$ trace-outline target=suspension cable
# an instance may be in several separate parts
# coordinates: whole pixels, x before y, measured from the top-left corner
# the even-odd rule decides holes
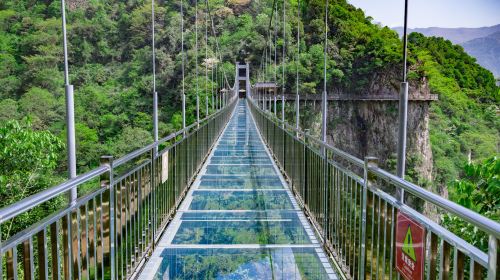
[[[155,42],[155,4],[154,0],[151,0],[151,10],[152,22],[151,20],[152,28],[152,45],[151,43],[152,51],[152,65],[153,75],[152,79],[153,83],[153,130],[154,142],[158,141],[158,96],[156,90],[156,65]],[[157,152],[157,148],[155,148],[155,153]]]
[[[206,116],[210,115],[209,114],[209,106],[208,87],[208,9],[205,14],[205,92],[206,112]]]
[[[276,86],[277,80],[277,27],[278,17],[278,13],[277,4],[275,7],[276,18],[274,22],[274,80]],[[276,95],[276,92],[275,93]]]
[[[321,134],[322,134],[321,138],[324,143],[327,139],[327,112],[328,108],[327,91],[327,60],[328,38],[328,7],[330,1],[326,0],[325,11],[325,27],[324,50],[324,69],[323,73],[324,77],[323,76],[324,81],[323,85],[322,102],[322,125]]]
[[[296,67],[296,94],[299,95],[299,69],[298,65],[300,62],[300,0],[298,0],[297,3],[297,15],[298,19],[297,28],[297,48]]]
[[[300,117],[299,111],[300,109],[299,98],[300,98],[299,91],[299,73],[300,53],[300,0],[297,0],[297,22],[298,20],[297,27],[297,48],[296,69],[296,121],[296,128],[298,131],[299,127]]]
[[[217,109],[219,104],[217,102],[218,99],[217,98],[219,90],[218,79],[218,62],[216,62],[215,65],[215,93],[216,109]],[[216,58],[217,56],[217,51],[215,56]]]
[[[329,2],[330,1],[326,0],[325,11],[325,36],[324,41],[325,39],[324,46],[324,77],[324,81],[323,89],[326,93],[327,89],[327,58],[328,38],[328,8]]]
[[[199,103],[199,95],[198,68],[198,0],[195,0],[195,67],[196,87],[196,115],[197,123],[199,124],[200,119],[200,115],[199,110],[200,112]]]
[[[212,66],[211,68],[211,96],[212,106],[212,110],[213,112],[215,108],[214,105],[215,105],[214,102],[214,82],[213,84],[214,76],[214,70]]]
[[[156,71],[155,44],[155,19],[154,0],[152,0],[151,2],[151,6],[152,26],[152,69],[153,75],[152,79],[153,83],[153,92],[156,92]]]
[[[286,93],[285,92],[285,73],[286,53],[286,0],[283,0],[283,39],[282,58],[282,94]]]
[[[270,29],[271,31],[272,22],[276,5],[277,5],[277,1],[275,0],[273,0],[273,4],[267,30],[267,35],[265,41],[266,41],[266,45],[262,53],[262,57],[264,57],[267,59],[263,60],[261,58],[261,68],[263,73],[264,71],[264,78],[265,78],[267,71],[267,64],[268,62],[266,54],[267,54],[267,50],[269,41],[273,39],[270,38],[271,34]]]
[[[281,84],[282,82],[281,103],[281,117],[283,128],[285,128],[285,90],[286,84],[285,78],[286,56],[286,0],[283,0],[283,36],[282,57],[282,79]]]
[[[221,63],[222,61],[222,53],[219,46],[217,34],[216,33],[214,21],[211,12],[209,5],[208,0],[205,0],[209,18],[211,23],[211,28],[215,41],[215,45],[216,49],[218,52]],[[225,81],[228,86],[229,84],[225,71],[223,71]]]
[[[186,108],[185,83],[185,64],[184,43],[184,10],[183,6],[184,6],[183,0],[181,0],[181,49],[182,69],[182,126],[184,130],[186,126]],[[184,133],[185,135],[185,130]]]
[[[274,27],[273,22],[274,15],[276,12],[276,17],[278,17],[277,1],[274,0],[268,25],[266,37],[265,39],[266,45],[262,51],[260,67],[260,73],[257,74],[257,80],[262,82],[263,80],[267,80],[268,74],[274,74],[274,82],[277,83],[277,22],[277,18],[274,22]],[[283,22],[284,38],[285,36],[285,15],[286,11],[284,2],[283,15]],[[285,45],[283,48],[283,61],[285,61]],[[274,68],[272,73],[269,73],[269,69],[273,67],[272,65],[274,62]],[[283,89],[284,87],[284,65],[283,67]],[[263,104],[264,104],[265,95],[262,94]],[[272,55],[273,50],[274,46],[274,59]],[[272,26],[274,31],[273,33],[271,30]],[[264,88],[260,91],[264,92]]]

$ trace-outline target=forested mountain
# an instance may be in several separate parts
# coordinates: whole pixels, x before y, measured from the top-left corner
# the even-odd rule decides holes
[[[495,25],[495,26],[475,28],[441,28],[437,27],[423,28],[417,28],[409,29],[409,32],[417,32],[429,37],[441,37],[451,41],[452,43],[461,45],[469,55],[476,58],[479,64],[493,73],[495,77],[500,77],[500,25]],[[402,37],[403,27],[392,28]]]
[[[68,4],[68,27],[71,83],[75,85],[75,105],[78,173],[97,166],[101,154],[119,156],[152,142],[152,82],[150,13],[151,3],[147,1],[84,1],[70,0]],[[64,148],[65,136],[60,7],[60,1],[3,0],[0,4],[0,144],[0,196],[3,207],[14,192],[25,197],[64,178],[66,169]],[[434,164],[433,185],[443,187],[463,175],[462,168],[468,161],[479,162],[498,153],[500,122],[498,116],[499,90],[491,73],[477,64],[462,48],[440,38],[429,38],[414,32],[409,38],[410,82],[415,85],[427,84],[433,93],[439,94],[439,101],[432,105],[430,132]],[[379,73],[388,73],[396,85],[401,81],[400,75],[402,46],[397,33],[389,28],[376,25],[362,11],[342,0],[330,1],[327,73],[329,91],[352,94],[364,91]],[[284,42],[281,25],[277,26],[278,54],[285,45],[287,57],[285,63],[278,59],[278,71],[285,66],[287,91],[294,92],[296,69],[301,77],[300,92],[312,94],[321,93],[323,64],[324,1],[316,0],[301,1],[300,21],[297,16],[297,0],[290,0],[285,2],[287,10]],[[248,61],[253,69],[258,69],[266,46],[266,38],[273,1],[235,1],[227,3],[217,0],[209,3],[224,65],[218,65],[232,82],[235,61]],[[181,32],[180,1],[156,1],[156,16],[157,90],[159,94],[160,120],[160,135],[164,136],[181,126],[180,108],[181,74]],[[203,59],[215,57],[215,38],[209,30],[207,53],[205,57],[205,37],[206,15],[205,2],[199,3],[199,76],[195,77],[195,1],[185,1],[185,46],[187,57],[186,80],[188,124],[194,121],[196,80],[199,85],[202,101],[217,80],[206,80]],[[300,55],[297,62],[296,27],[301,32]],[[18,162],[19,157],[31,159]],[[279,11],[283,3],[278,1]]]

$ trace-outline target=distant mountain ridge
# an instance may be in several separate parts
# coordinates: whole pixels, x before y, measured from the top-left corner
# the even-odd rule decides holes
[[[500,31],[495,33],[491,34],[486,37],[474,39],[464,43],[460,45],[462,45],[467,53],[476,58],[479,64],[489,70],[493,73],[495,77],[500,77]]]
[[[441,28],[437,27],[423,28],[410,28],[408,33],[415,32],[421,33],[426,36],[442,37],[454,43],[462,46],[468,54],[476,58],[479,64],[493,73],[495,77],[500,77],[500,24],[495,26],[475,28]],[[392,28],[402,37],[403,27]]]
[[[470,28],[442,28],[438,27],[420,28],[408,28],[409,33],[414,32],[422,33],[426,36],[430,36],[441,37],[445,38],[451,41],[455,44],[461,44],[474,39],[485,37],[497,32],[500,32],[500,24],[488,27]],[[396,27],[391,29],[395,30],[401,37],[403,33],[403,27]]]

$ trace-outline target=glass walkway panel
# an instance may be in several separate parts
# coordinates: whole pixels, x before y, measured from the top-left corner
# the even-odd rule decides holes
[[[337,279],[337,275],[332,268],[313,230],[299,207],[261,138],[244,99],[240,101],[230,121],[175,216],[141,274],[139,279]]]

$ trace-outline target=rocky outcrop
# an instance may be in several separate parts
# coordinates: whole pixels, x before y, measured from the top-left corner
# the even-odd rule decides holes
[[[376,156],[379,160],[379,164],[389,169],[393,168],[397,145],[398,121],[398,101],[359,101],[353,100],[349,101],[330,102],[329,106],[328,127],[328,142],[341,149],[360,158],[367,156]],[[417,163],[414,167],[415,171],[423,178],[430,181],[432,172],[432,154],[429,136],[429,102],[409,102],[408,117],[407,158],[415,158],[415,162],[409,162],[409,164]]]
[[[330,144],[362,159],[366,156],[376,156],[379,160],[379,165],[388,170],[395,171],[398,133],[398,106],[399,84],[390,78],[396,75],[376,74],[365,94],[356,93],[356,98],[349,100],[330,101],[328,109],[328,128],[327,139]],[[408,109],[407,142],[407,174],[413,182],[427,188],[432,180],[433,162],[429,131],[430,106],[431,102],[422,97],[432,96],[425,79],[410,83],[410,99]],[[319,135],[321,118],[319,104],[312,106],[310,102],[307,107],[309,117],[304,118],[305,125],[313,130],[314,134]],[[393,100],[382,99],[373,101],[373,96],[394,96]],[[424,205],[414,204],[429,214],[433,212]],[[370,96],[370,100],[363,100],[362,94]],[[339,89],[336,94],[346,94]],[[311,110],[315,112],[312,118]]]

